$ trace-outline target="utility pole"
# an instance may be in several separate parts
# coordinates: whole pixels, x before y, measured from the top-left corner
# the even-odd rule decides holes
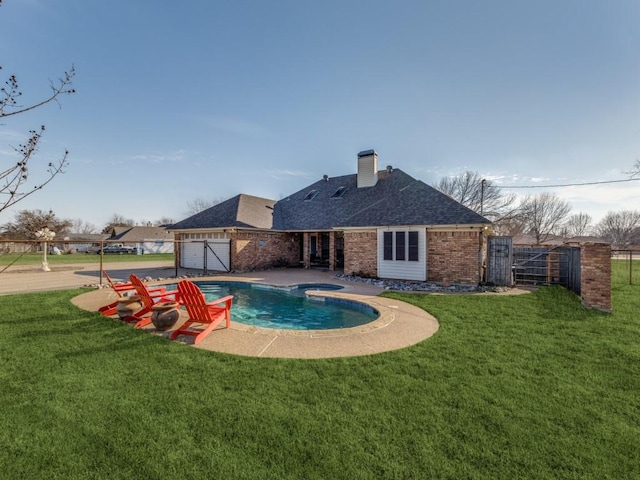
[[[481,196],[480,213],[481,217],[483,214],[483,210],[484,194],[486,179],[483,178],[481,181]]]

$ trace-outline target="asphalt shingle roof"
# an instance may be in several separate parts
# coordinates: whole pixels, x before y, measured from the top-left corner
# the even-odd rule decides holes
[[[371,187],[357,189],[357,174],[323,179],[277,202],[274,208],[274,219],[273,228],[280,230],[320,230],[338,227],[362,227],[396,225],[437,225],[490,224],[488,220],[432,187],[410,176],[398,169],[379,171],[377,184]],[[304,200],[313,189],[318,193],[310,200]],[[344,187],[344,193],[339,197],[333,197],[340,187]]]
[[[276,202],[273,200],[242,194],[240,194],[172,225],[170,229],[220,228],[236,227],[241,228],[259,228],[270,229],[272,226],[272,217],[273,207]]]
[[[133,242],[156,239],[161,240],[169,240],[173,238],[173,233],[168,231],[165,227],[161,227],[133,226],[135,227],[126,227],[126,230],[110,238],[110,240],[120,240],[124,242]]]
[[[259,228],[292,231],[326,230],[334,228],[417,225],[445,225],[490,224],[488,220],[432,187],[412,177],[398,169],[378,171],[378,183],[374,187],[357,188],[357,174],[323,179],[277,202],[273,200],[241,194],[172,225],[169,229],[228,228]]]
[[[98,242],[109,239],[109,234],[89,234],[75,233],[71,233],[64,236],[64,240],[67,241],[81,242],[79,241],[88,242]]]

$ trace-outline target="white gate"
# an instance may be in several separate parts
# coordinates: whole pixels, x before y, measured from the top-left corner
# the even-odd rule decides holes
[[[211,271],[223,271],[227,272],[231,270],[230,259],[230,239],[217,239],[213,240],[199,240],[181,243],[181,267]]]

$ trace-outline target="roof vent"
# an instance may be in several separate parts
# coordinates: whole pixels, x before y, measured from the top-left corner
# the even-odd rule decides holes
[[[393,172],[393,168],[392,165],[387,165],[386,168],[387,173],[389,174]]]
[[[326,175],[323,175],[323,179],[326,181],[330,180],[329,179],[328,175],[324,174]]]

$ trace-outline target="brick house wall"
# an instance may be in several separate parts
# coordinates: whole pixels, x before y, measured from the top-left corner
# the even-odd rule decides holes
[[[476,284],[480,282],[479,253],[482,247],[482,236],[480,231],[451,231],[445,232],[435,231],[427,231],[427,280],[438,282],[447,281],[457,283],[467,283]]]
[[[358,275],[368,277],[377,277],[377,230],[363,232],[344,232],[344,273],[348,275]]]
[[[435,232],[427,231],[427,281],[469,283],[479,283],[478,253],[481,247],[482,236],[480,232],[459,231],[449,232]],[[295,266],[299,265],[300,235],[276,232],[238,232],[231,235],[231,268],[236,271],[243,271],[288,265]],[[344,232],[344,273],[377,278],[377,230],[361,232]]]
[[[482,245],[482,237],[480,231],[427,232],[427,280],[441,282],[445,280],[452,282],[477,284],[480,280],[480,276],[478,254]],[[377,231],[368,232],[344,232],[344,274],[358,274],[364,276],[377,277]]]
[[[584,306],[600,310],[607,312],[611,312],[612,307],[611,300],[611,245],[603,243],[584,243],[580,245],[581,279],[581,299]]]
[[[297,235],[277,232],[238,232],[231,235],[231,269],[237,271],[242,271],[269,268],[276,266],[293,266],[299,264],[299,239]]]

